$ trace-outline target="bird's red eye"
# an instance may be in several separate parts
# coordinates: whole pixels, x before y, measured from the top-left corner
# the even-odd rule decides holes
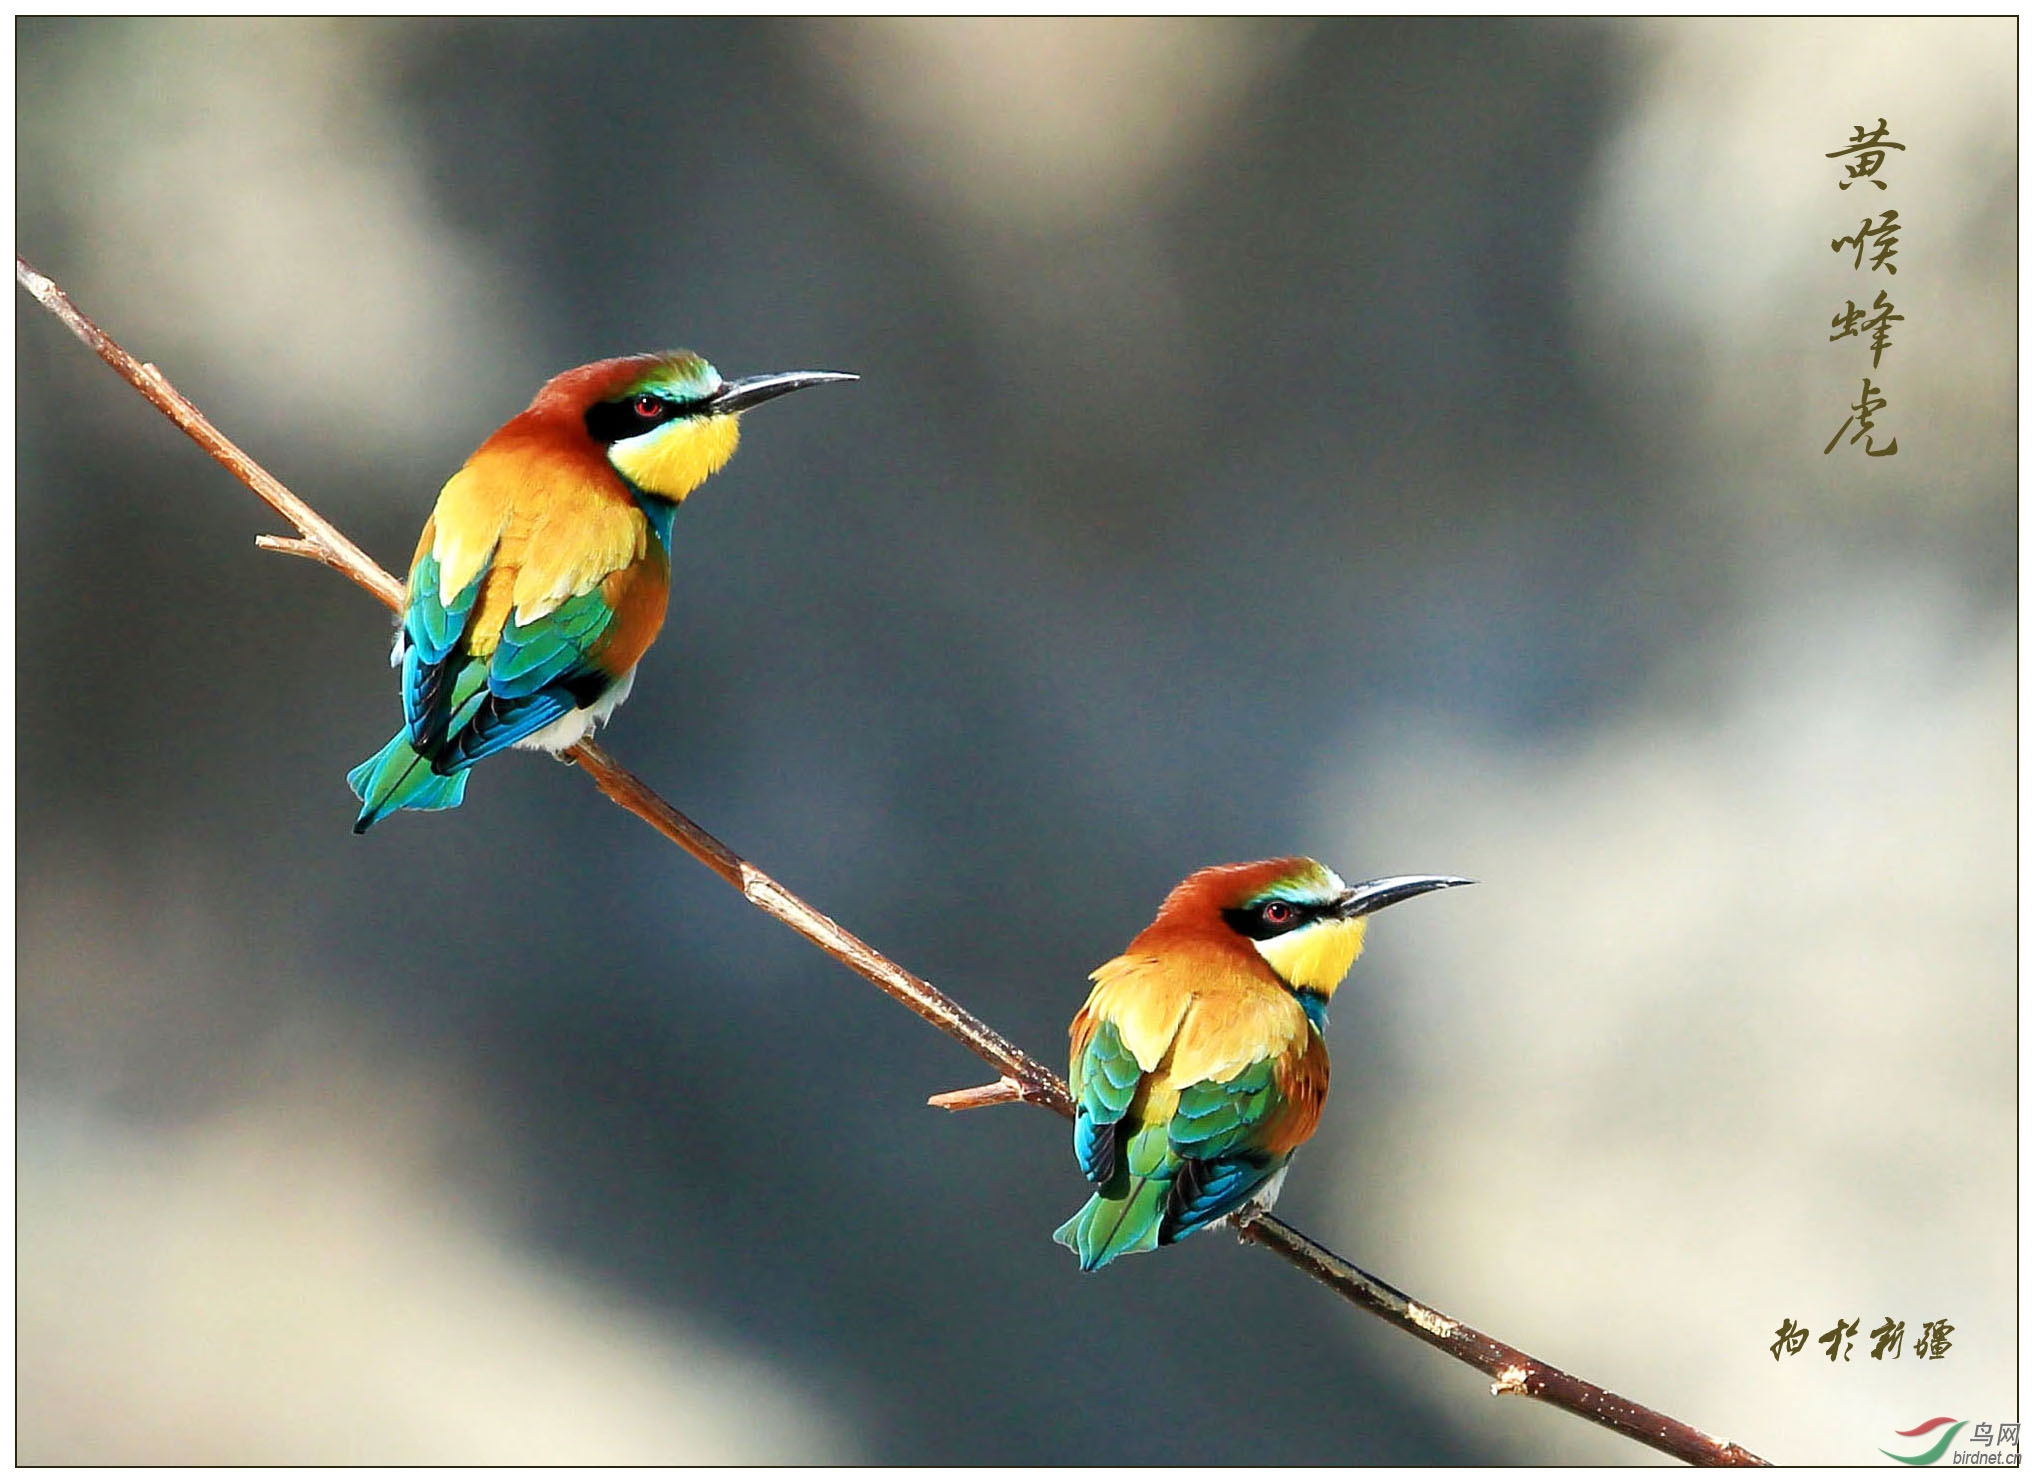
[[[634,399],[633,409],[638,416],[647,419],[657,418],[662,410],[662,403],[655,396],[644,394]]]
[[[1273,901],[1262,908],[1261,915],[1266,923],[1272,925],[1283,925],[1293,920],[1294,910],[1291,905],[1283,901]]]

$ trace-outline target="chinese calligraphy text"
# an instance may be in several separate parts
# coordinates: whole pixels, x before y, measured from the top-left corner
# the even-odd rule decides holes
[[[1886,119],[1881,116],[1876,128],[1868,134],[1863,124],[1855,125],[1851,142],[1845,147],[1826,153],[1825,158],[1840,159],[1855,156],[1845,160],[1846,178],[1838,183],[1838,188],[1845,191],[1860,180],[1866,180],[1883,192],[1888,183],[1875,177],[1885,161],[1887,150],[1905,151],[1906,145],[1885,139],[1889,131]]]
[[[1871,350],[1871,370],[1877,372],[1893,343],[1891,324],[1905,322],[1885,289],[1880,289],[1868,309],[1860,306],[1855,298],[1846,297],[1843,308],[1830,319],[1829,343],[1855,338]],[[1855,233],[1830,239],[1832,253],[1853,249],[1851,270],[1896,276],[1899,235],[1902,225],[1899,210],[1888,206],[1875,217],[1867,213]],[[1846,177],[1837,183],[1841,191],[1862,180],[1884,192],[1889,184],[1878,176],[1890,150],[1905,151],[1906,145],[1888,138],[1889,124],[1882,116],[1874,129],[1855,124],[1850,142],[1824,157],[1845,160]],[[1888,437],[1882,447],[1874,436],[1875,418],[1890,405],[1884,391],[1866,376],[1848,417],[1824,447],[1825,457],[1850,433],[1848,444],[1863,443],[1867,457],[1888,457],[1898,454],[1898,437]]]
[[[1829,1362],[1849,1362],[1862,1322],[1862,1316],[1848,1320],[1839,1317],[1828,1331],[1816,1337],[1816,1343],[1824,1348]],[[1952,1346],[1949,1336],[1956,1327],[1944,1318],[1924,1323],[1909,1349],[1914,1358],[1939,1361]],[[1870,1359],[1900,1358],[1907,1324],[1888,1316],[1869,1333],[1874,1343],[1869,1355]],[[1811,1330],[1788,1317],[1775,1332],[1775,1341],[1767,1347],[1775,1360],[1802,1352]]]

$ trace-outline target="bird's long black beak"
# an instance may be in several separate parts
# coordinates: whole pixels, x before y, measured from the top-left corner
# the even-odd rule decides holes
[[[1383,878],[1358,883],[1347,890],[1337,903],[1337,914],[1345,920],[1365,916],[1389,906],[1438,889],[1473,884],[1472,880],[1456,877],[1430,876],[1404,876]]]
[[[740,412],[780,396],[806,388],[836,382],[851,382],[859,379],[855,374],[823,371],[798,371],[747,376],[727,382],[706,402],[706,410],[716,415]]]

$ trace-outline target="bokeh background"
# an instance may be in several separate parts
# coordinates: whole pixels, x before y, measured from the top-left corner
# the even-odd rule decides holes
[[[2015,28],[2013,22],[23,21],[16,23],[20,249],[302,495],[398,569],[440,481],[551,372],[598,356],[684,343],[734,372],[824,365],[865,379],[756,413],[742,455],[680,514],[672,623],[607,738],[616,755],[755,861],[1051,1061],[1085,982],[1192,867],[1303,850],[1355,875],[1457,871],[1482,883],[1386,916],[1334,1015],[1335,1096],[1280,1213],[1423,1299],[1589,1377],[1786,1461],[1868,1462],[1918,1419],[2015,1416]],[[1655,1455],[1557,1413],[1489,1397],[1482,1381],[1220,1234],[1083,1279],[1048,1233],[1083,1197],[1060,1123],[1024,1108],[941,1116],[924,1096],[984,1078],[979,1064],[759,914],[564,768],[524,754],[483,768],[463,809],[353,835],[344,774],[396,721],[384,613],[332,574],[252,548],[278,522],[18,295],[18,1448],[28,1462],[800,1461],[1063,1463],[1644,1462]],[[1866,363],[1828,320],[1884,286],[1905,318],[1878,376],[1899,455],[1824,454]],[[1956,1325],[1940,1361],[1769,1355],[1783,1318],[1823,1333],[1838,1317]],[[1839,192],[1830,150],[1882,115],[1900,142],[1880,192]],[[1904,222],[1895,277],[1852,271],[1827,243],[1889,205]]]

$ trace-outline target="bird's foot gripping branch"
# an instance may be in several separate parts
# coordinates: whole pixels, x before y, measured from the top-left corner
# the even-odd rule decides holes
[[[999,1070],[998,1082],[932,1098],[933,1104],[955,1111],[1022,1100],[1074,1117],[1076,1103],[1057,1074],[1007,1040],[930,984],[894,963],[750,864],[657,795],[592,742],[581,740],[562,756],[578,763],[605,795],[683,849],[763,911],[811,942]],[[1275,1254],[1352,1302],[1491,1377],[1492,1393],[1533,1397],[1692,1464],[1757,1465],[1764,1461],[1746,1449],[1580,1380],[1429,1308],[1364,1272],[1273,1216],[1238,1215],[1241,1240]],[[195,442],[295,528],[296,537],[259,536],[257,546],[328,565],[396,611],[403,605],[404,585],[226,438],[152,366],[138,362],[77,309],[56,285],[17,257],[17,282]]]

